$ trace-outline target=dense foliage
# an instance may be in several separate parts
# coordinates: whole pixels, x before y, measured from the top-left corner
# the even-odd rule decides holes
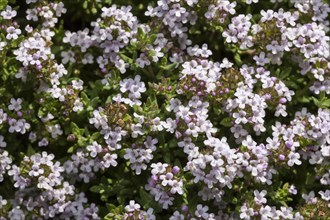
[[[157,1],[115,0],[0,0],[0,219],[132,219],[183,219],[330,219],[330,71],[329,2],[325,0],[161,0]]]

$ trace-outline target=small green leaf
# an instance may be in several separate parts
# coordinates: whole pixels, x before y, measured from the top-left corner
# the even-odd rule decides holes
[[[157,34],[152,34],[150,37],[150,41],[153,43],[157,38]]]
[[[138,27],[138,37],[140,38],[144,38],[144,34],[145,36],[143,29],[140,27]]]
[[[235,53],[234,58],[236,64],[240,66],[241,66],[243,62],[242,61],[239,53]]]
[[[2,95],[6,92],[6,88],[0,88],[0,96],[4,96]]]
[[[154,200],[150,194],[146,192],[143,188],[140,188],[139,193],[140,198],[141,200],[141,204],[145,204],[143,205],[146,206],[146,205],[151,203]],[[148,208],[149,207],[144,207],[144,208]]]
[[[73,153],[74,149],[74,146],[71,146],[67,151],[67,153],[71,153],[69,154]]]
[[[73,122],[72,121],[70,126],[71,126],[72,133],[78,136],[82,135],[81,134],[80,130],[78,126],[78,125]]]
[[[35,154],[36,152],[34,148],[30,145],[29,144],[27,151],[27,155],[30,156]]]
[[[78,141],[77,142],[78,146],[81,147],[86,147],[87,143],[87,139],[83,137],[79,137]]]
[[[89,100],[90,101],[86,93],[85,92],[81,92],[80,95],[84,103],[85,104],[89,104]]]
[[[0,0],[0,10],[4,9],[6,7],[8,3],[8,1],[6,0]]]
[[[96,97],[92,99],[90,103],[90,107],[91,105],[94,109],[96,107],[100,99],[99,97]]]
[[[97,9],[94,7],[93,6],[91,10],[92,14],[96,14],[97,13]]]
[[[315,182],[315,178],[314,175],[310,174],[312,173],[307,173],[305,184],[307,185],[311,185]]]
[[[165,66],[161,66],[162,69],[167,71],[171,71],[175,69],[177,65],[177,63],[173,63]]]
[[[232,118],[231,117],[227,117],[223,119],[222,119],[220,123],[222,125],[225,127],[231,127],[232,125]]]
[[[323,99],[322,101],[321,99],[320,106],[320,107],[325,108],[329,108],[330,106],[330,99]]]
[[[280,75],[280,79],[282,79],[286,78],[290,75],[292,71],[292,67],[288,67],[286,68],[282,71]]]
[[[299,98],[298,97],[298,101],[302,103],[310,103],[310,97],[303,96]]]
[[[132,64],[133,63],[133,59],[121,53],[119,55],[121,58],[123,60],[127,63]]]
[[[90,191],[96,193],[101,194],[105,191],[104,190],[103,186],[95,185],[91,187],[90,190]]]

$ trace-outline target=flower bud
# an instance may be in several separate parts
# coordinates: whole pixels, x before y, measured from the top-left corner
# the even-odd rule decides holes
[[[183,206],[182,204],[181,210],[184,212],[188,212],[188,206],[184,204]]]
[[[293,145],[294,144],[290,141],[286,142],[286,148],[291,149],[291,148]]]
[[[151,177],[152,181],[157,181],[158,180],[158,176],[156,175],[152,175]]]
[[[76,140],[74,139],[76,139],[74,134],[69,134],[67,137],[67,141],[72,142]]]
[[[172,169],[172,173],[175,175],[180,172],[180,168],[178,166],[174,166]]]
[[[267,93],[264,95],[265,100],[267,100],[271,99],[272,95],[271,97],[271,94]]]
[[[288,101],[287,100],[286,98],[281,98],[279,101],[279,103],[284,104]]]
[[[188,116],[187,115],[184,119],[187,124],[191,121],[191,118]]]
[[[24,114],[20,111],[19,111],[16,113],[18,117],[22,117],[23,115]]]
[[[284,161],[285,160],[285,156],[282,154],[281,154],[277,157],[282,161]]]

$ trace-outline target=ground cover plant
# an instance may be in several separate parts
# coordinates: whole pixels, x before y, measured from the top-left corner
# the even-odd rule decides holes
[[[172,220],[231,219],[330,219],[330,73],[329,2],[325,0],[272,0],[268,1],[250,0],[125,0],[0,0],[0,219],[87,219],[168,219]]]

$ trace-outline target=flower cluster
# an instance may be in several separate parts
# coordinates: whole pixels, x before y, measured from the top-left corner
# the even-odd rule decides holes
[[[157,138],[153,139],[151,138],[153,137],[148,136],[146,140],[143,144],[143,145],[134,144],[133,143],[131,148],[127,148],[126,150],[126,154],[124,156],[125,159],[130,161],[131,165],[131,169],[135,171],[137,175],[141,174],[141,170],[146,170],[148,166],[147,165],[153,158],[153,153],[156,149],[156,145],[158,142]]]
[[[8,213],[9,219],[23,219],[26,217],[33,219],[38,217],[49,218],[59,217],[64,218],[84,218],[99,219],[97,214],[98,208],[93,204],[87,208],[85,207],[86,199],[84,193],[76,194],[75,191],[75,187],[64,180],[61,174],[64,170],[58,161],[54,163],[53,160],[55,155],[42,152],[42,154],[35,154],[30,157],[25,156],[22,161],[19,167],[15,165],[8,171],[8,175],[12,176],[14,181],[14,187],[19,189],[15,193],[15,197],[11,204],[14,208]],[[27,216],[23,213],[28,213]]]
[[[144,187],[156,198],[154,199],[160,203],[164,209],[168,209],[169,205],[173,205],[174,195],[176,194],[183,195],[184,193],[183,184],[183,180],[179,176],[180,168],[176,166],[170,167],[167,163],[163,164],[159,162],[159,163],[155,164],[151,164],[152,169],[151,171],[152,175],[149,180],[149,184]]]
[[[329,3],[324,0],[273,0],[269,1],[247,0],[186,0],[130,1],[131,5],[121,0],[116,5],[106,1],[37,0],[13,1],[0,1],[0,219],[128,219],[212,220],[225,219],[327,219],[330,214],[330,60],[330,40]]]

